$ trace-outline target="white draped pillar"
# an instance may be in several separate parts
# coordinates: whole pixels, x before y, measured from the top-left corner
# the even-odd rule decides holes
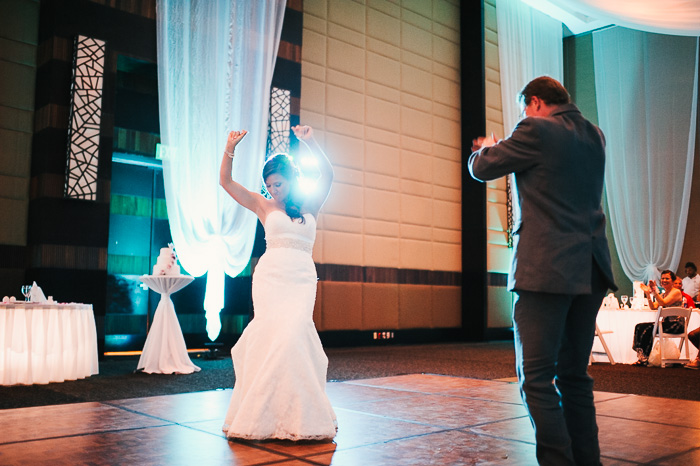
[[[219,185],[219,168],[228,131],[246,128],[250,133],[238,148],[233,170],[235,179],[252,191],[259,191],[266,147],[270,89],[285,9],[285,0],[226,1],[222,0],[157,0],[158,75],[161,139],[164,146],[163,169],[167,209],[174,246],[184,270],[197,277],[207,274],[207,286],[204,307],[206,311],[208,336],[214,341],[221,329],[219,313],[224,304],[224,273],[235,277],[245,268],[251,256],[256,226],[256,216],[234,202]]]
[[[563,83],[563,64],[562,23],[521,2],[521,0],[498,0],[496,5],[501,93],[503,122],[505,134],[496,137],[505,137],[512,131],[520,118],[520,108],[516,98],[521,89],[534,78],[545,75],[553,78]],[[516,186],[509,174],[508,180],[511,187],[511,202],[514,217],[519,218],[518,203],[513,201],[517,197]]]
[[[549,76],[563,83],[563,64],[562,23],[521,2],[521,0],[498,0],[496,6],[498,34],[498,44],[502,102],[504,130],[510,132],[519,120],[520,112],[516,97],[520,90],[532,79],[544,75]]]

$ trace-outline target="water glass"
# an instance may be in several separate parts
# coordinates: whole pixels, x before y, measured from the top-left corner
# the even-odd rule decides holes
[[[29,302],[30,300],[30,296],[32,285],[24,285],[21,287],[21,291],[22,293],[25,297],[25,302]]]

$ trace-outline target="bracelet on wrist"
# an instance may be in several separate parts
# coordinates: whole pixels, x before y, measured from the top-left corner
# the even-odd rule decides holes
[[[224,153],[230,158],[233,159],[235,154],[235,150],[234,152],[229,152],[225,150],[224,149]]]

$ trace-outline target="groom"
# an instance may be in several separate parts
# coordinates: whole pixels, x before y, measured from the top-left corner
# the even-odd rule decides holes
[[[597,312],[608,288],[615,289],[605,230],[605,218],[601,205],[605,160],[605,140],[601,131],[583,117],[575,105],[571,104],[568,92],[558,81],[548,77],[539,77],[527,84],[518,96],[525,118],[520,121],[508,138],[497,142],[493,137],[480,137],[474,141],[468,165],[472,177],[480,181],[491,180],[513,173],[515,179],[517,208],[513,231],[514,251],[508,286],[515,294],[514,319],[516,366],[522,396],[535,430],[537,460],[542,465],[600,465],[600,453],[593,395],[593,380],[586,372],[594,337]]]

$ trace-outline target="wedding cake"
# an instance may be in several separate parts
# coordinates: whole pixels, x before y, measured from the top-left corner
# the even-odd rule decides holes
[[[170,244],[165,248],[161,248],[156,264],[153,267],[153,275],[180,275],[180,267],[177,263],[177,257],[172,244]]]

